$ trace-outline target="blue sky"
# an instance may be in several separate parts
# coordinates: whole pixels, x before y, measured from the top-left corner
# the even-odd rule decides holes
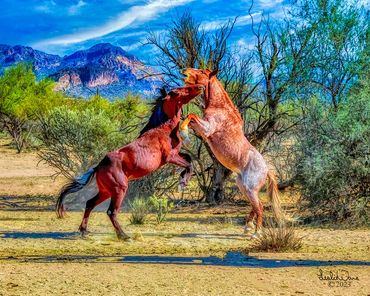
[[[238,1],[216,0],[112,0],[108,1],[98,0],[0,0],[0,43],[14,45],[18,44],[27,45],[46,52],[62,55],[68,54],[80,49],[87,48],[99,42],[108,42],[119,46],[150,64],[153,53],[153,48],[141,45],[149,31],[165,32],[166,26],[171,18],[175,18],[186,10],[191,10],[195,17],[203,23],[205,29],[211,31],[230,19],[240,16],[230,40],[232,45],[242,50],[251,45],[251,28],[248,11],[251,1],[247,0]],[[287,7],[287,0],[254,0],[253,12],[257,20],[262,12],[278,19],[282,17]]]

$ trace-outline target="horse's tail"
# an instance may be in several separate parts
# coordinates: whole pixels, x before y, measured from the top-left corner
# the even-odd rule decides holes
[[[279,196],[279,192],[277,184],[276,176],[274,172],[274,171],[269,170],[267,174],[267,188],[269,199],[272,205],[273,213],[276,220],[279,224],[284,222],[284,216],[281,209],[281,204]]]
[[[78,177],[73,179],[62,187],[60,194],[57,200],[56,207],[57,218],[64,218],[65,216],[65,208],[63,203],[66,196],[72,193],[73,193],[77,192],[83,188],[91,181],[94,176],[96,172],[97,166],[91,168],[82,175]]]

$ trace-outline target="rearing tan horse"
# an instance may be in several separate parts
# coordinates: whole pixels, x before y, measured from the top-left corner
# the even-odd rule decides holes
[[[181,126],[181,134],[185,141],[190,141],[188,135],[188,125],[207,142],[215,156],[224,166],[237,174],[236,182],[242,194],[247,196],[252,206],[252,209],[246,221],[245,232],[251,231],[254,226],[253,221],[256,217],[256,225],[253,237],[257,237],[262,226],[263,205],[258,197],[258,193],[267,181],[267,187],[275,218],[280,221],[282,217],[281,212],[276,179],[274,172],[269,170],[265,161],[262,156],[250,143],[245,136],[243,130],[243,121],[238,110],[231,100],[220,82],[216,77],[217,71],[202,70],[189,68],[184,71],[184,75],[186,75],[185,82],[188,85],[200,84],[205,86],[204,105],[203,111],[204,115],[202,119],[193,113],[189,114]]]

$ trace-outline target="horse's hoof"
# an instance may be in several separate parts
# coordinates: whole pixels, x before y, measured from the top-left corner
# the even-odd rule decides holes
[[[85,239],[86,238],[87,238],[90,233],[90,231],[84,230],[82,231],[80,231],[81,238]]]
[[[126,234],[117,234],[117,238],[122,241],[129,242],[133,241],[132,240],[132,238]]]
[[[180,182],[178,188],[179,191],[181,192],[185,190],[187,185],[185,182]]]
[[[252,241],[253,239],[257,239],[261,237],[261,233],[259,232],[255,232],[251,237]]]
[[[254,222],[251,222],[247,223],[244,227],[244,233],[247,234],[248,234],[255,229],[255,227],[253,223]]]

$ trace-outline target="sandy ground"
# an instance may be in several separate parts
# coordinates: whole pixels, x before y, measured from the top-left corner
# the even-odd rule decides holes
[[[78,263],[20,264],[16,265],[6,263],[1,265],[0,279],[2,283],[0,287],[0,295],[24,295],[26,290],[28,295],[368,295],[369,279],[369,269],[358,267],[345,267],[349,272],[358,276],[361,281],[353,281],[350,288],[330,288],[326,283],[319,280],[317,276],[317,268],[306,268],[298,267],[275,269],[258,269],[234,267],[167,265],[154,264],[90,263]],[[339,268],[330,268],[334,271]]]
[[[130,242],[120,242],[116,238],[105,212],[93,213],[90,223],[91,234],[83,240],[76,231],[82,217],[82,211],[71,211],[65,220],[56,219],[53,209],[55,195],[64,179],[54,181],[49,177],[54,172],[42,164],[38,166],[35,153],[16,154],[4,145],[0,149],[0,295],[194,295],[370,295],[370,231],[366,229],[349,230],[329,228],[300,227],[296,231],[304,237],[302,250],[290,253],[249,253],[247,257],[238,253],[236,260],[230,251],[238,252],[247,249],[252,242],[242,234],[241,224],[245,209],[235,206],[230,206],[213,209],[189,208],[171,213],[166,223],[157,226],[153,216],[149,217],[148,223],[140,226],[130,225],[127,212],[120,214],[120,220],[124,228],[134,239]],[[332,279],[338,275],[339,279]]]
[[[37,152],[25,152],[20,154],[10,147],[9,146],[10,141],[0,137],[0,196],[5,195],[48,195],[57,193],[59,189],[65,180],[63,177],[54,178],[55,171],[44,163],[40,162],[37,156]]]

